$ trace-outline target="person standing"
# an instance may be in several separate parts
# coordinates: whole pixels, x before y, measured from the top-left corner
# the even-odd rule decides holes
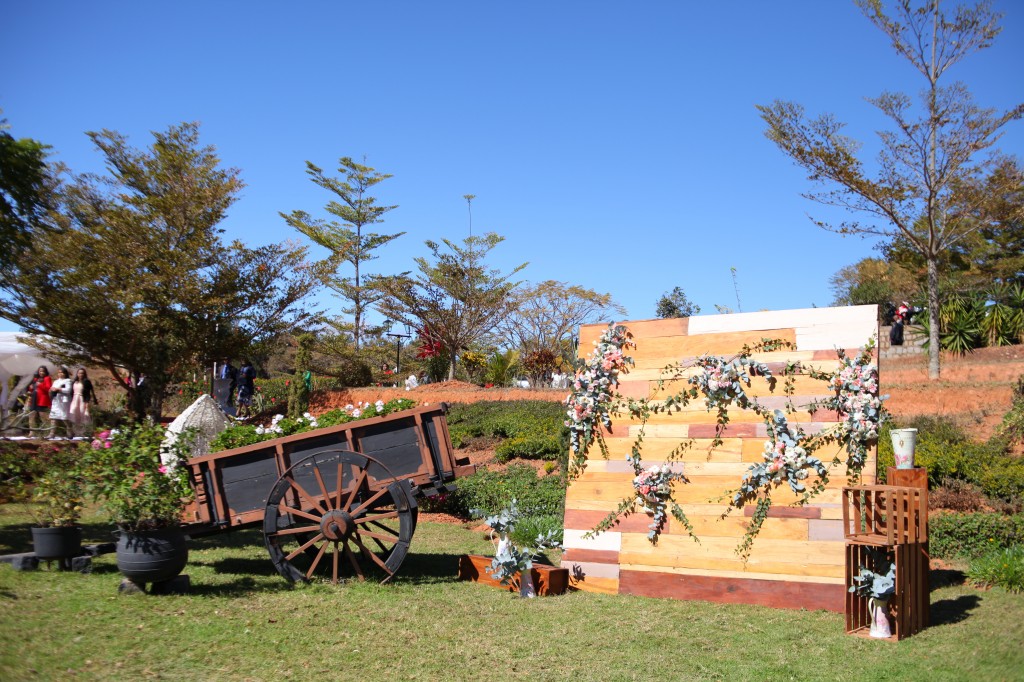
[[[250,416],[250,408],[251,402],[255,388],[254,380],[256,375],[255,370],[248,359],[244,359],[240,368],[237,373],[238,394],[237,398],[238,406],[238,416],[243,418]]]
[[[230,358],[225,358],[220,370],[220,377],[218,378],[229,380],[229,388],[226,402],[228,406],[232,406],[236,389],[238,385],[238,369],[231,364]]]
[[[50,417],[52,425],[50,434],[55,435],[59,438],[70,438],[72,434],[69,419],[69,410],[72,398],[72,384],[69,371],[66,367],[62,367],[58,370],[57,379],[52,382],[50,390],[51,402]]]
[[[90,401],[95,405],[99,404],[92,384],[84,368],[80,368],[76,373],[75,379],[72,385],[72,398],[69,410],[69,417],[73,427],[73,435],[80,436],[85,435],[85,431],[91,420],[89,405]]]
[[[30,388],[32,392],[31,411],[29,417],[29,425],[30,431],[44,428],[44,425],[48,426],[51,403],[50,390],[52,382],[48,369],[44,366],[39,366]]]

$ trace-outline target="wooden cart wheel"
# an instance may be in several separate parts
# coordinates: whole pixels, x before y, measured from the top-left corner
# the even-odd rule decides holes
[[[376,459],[348,450],[329,450],[313,454],[297,463],[283,473],[268,496],[264,520],[265,542],[272,561],[280,574],[291,582],[306,581],[318,574],[330,576],[333,583],[352,578],[361,580],[380,575],[385,583],[394,576],[406,555],[415,526],[416,507],[407,482],[397,480],[385,466]]]

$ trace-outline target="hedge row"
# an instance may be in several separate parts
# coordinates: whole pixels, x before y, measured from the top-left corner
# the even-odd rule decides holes
[[[564,425],[564,407],[558,403],[537,400],[487,401],[468,404],[453,404],[447,418],[454,448],[461,448],[469,444],[473,438],[491,438],[502,439],[495,449],[496,460],[503,462],[516,458],[529,459],[557,460],[568,447],[568,431]]]

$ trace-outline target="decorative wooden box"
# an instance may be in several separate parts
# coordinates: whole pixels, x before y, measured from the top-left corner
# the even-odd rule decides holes
[[[895,562],[895,593],[889,600],[890,613],[894,624],[892,636],[886,641],[897,641],[920,631],[927,626],[929,618],[929,559],[924,545],[919,543],[899,544],[881,548],[863,544],[849,543],[846,547],[846,589],[853,585],[853,578],[859,574],[861,565],[867,565],[867,554],[872,549],[886,552],[890,561]],[[868,638],[871,621],[868,599],[847,591],[846,598],[846,633]]]
[[[569,581],[569,569],[534,563],[531,573],[537,596],[547,596],[563,594],[568,589]],[[462,555],[459,561],[459,578],[511,591],[517,589],[510,585],[503,585],[486,571],[492,562],[492,558],[479,555]]]
[[[844,535],[848,543],[888,547],[894,545],[927,542],[928,490],[915,487],[873,485],[846,487],[842,490],[843,522]]]

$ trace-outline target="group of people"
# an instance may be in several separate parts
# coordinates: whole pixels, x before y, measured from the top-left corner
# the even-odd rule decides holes
[[[57,371],[57,378],[52,378],[46,366],[40,366],[26,389],[27,408],[29,412],[29,429],[48,430],[48,435],[69,438],[86,434],[91,421],[89,406],[98,404],[96,393],[85,369],[80,367],[72,380],[68,367],[60,367]]]
[[[251,403],[255,388],[256,371],[247,358],[243,360],[240,368],[235,368],[231,363],[230,358],[225,358],[222,364],[218,369],[218,378],[230,381],[226,403],[231,407],[237,399],[237,416],[242,417],[249,416]]]

